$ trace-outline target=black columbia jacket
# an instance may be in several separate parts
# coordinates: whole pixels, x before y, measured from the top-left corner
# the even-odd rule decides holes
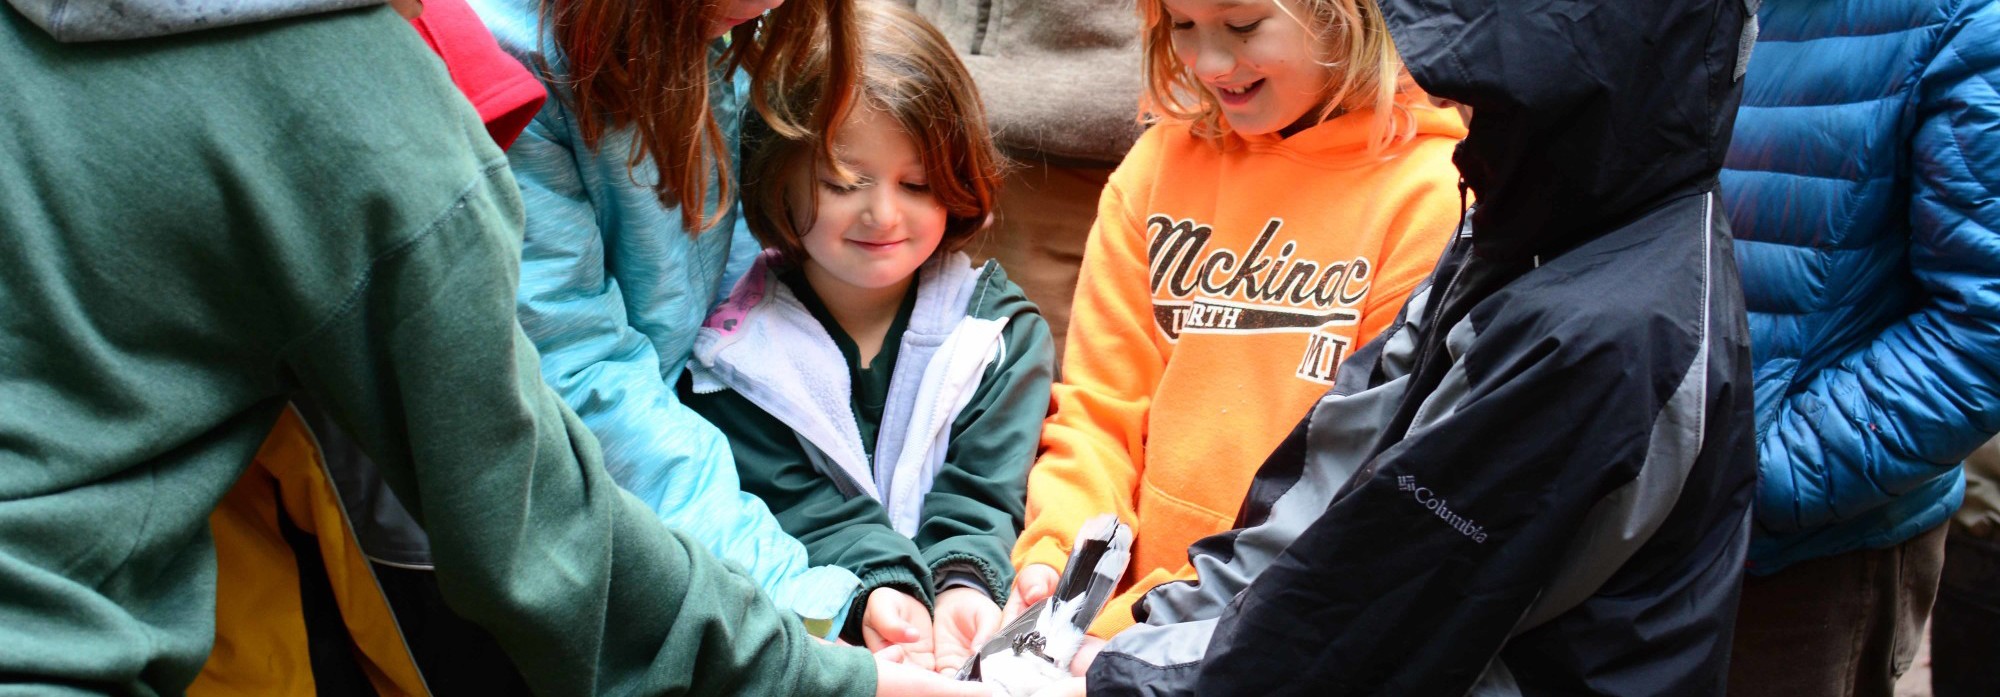
[[[1716,178],[1729,138],[1755,13],[1741,0],[1668,0],[1553,3],[1483,0],[1383,0],[1382,9],[1415,80],[1432,95],[1471,105],[1475,116],[1454,161],[1479,201],[1426,286],[1413,293],[1399,322],[1344,363],[1335,386],[1263,465],[1233,531],[1204,539],[1190,550],[1200,581],[1161,586],[1134,609],[1143,622],[1115,639],[1088,672],[1091,695],[1719,695],[1723,690],[1747,538],[1748,508],[1756,469],[1745,311],[1725,216],[1717,207]]]

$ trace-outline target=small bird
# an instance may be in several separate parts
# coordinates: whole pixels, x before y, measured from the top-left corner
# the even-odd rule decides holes
[[[1081,646],[1086,631],[1108,601],[1129,564],[1132,531],[1109,512],[1089,519],[1078,532],[1077,541],[1052,596],[1034,604],[982,646],[961,670],[958,679],[995,684],[1003,695],[1023,697],[1069,675],[1069,666]]]

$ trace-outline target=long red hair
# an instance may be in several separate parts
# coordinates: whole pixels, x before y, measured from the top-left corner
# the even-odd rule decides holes
[[[568,90],[573,119],[586,147],[597,148],[609,131],[631,127],[637,145],[628,155],[628,173],[650,159],[658,170],[658,179],[650,184],[662,205],[679,208],[682,223],[691,236],[716,225],[734,201],[730,145],[711,111],[710,31],[722,0],[550,0],[543,5],[543,19],[568,66],[568,77],[555,76]],[[829,132],[844,116],[859,68],[858,41],[850,0],[790,0],[762,18],[736,27],[721,61],[729,69],[745,69],[752,79],[751,105],[775,131],[795,136]],[[824,69],[820,98],[804,104],[765,96]],[[715,182],[717,206],[709,208],[711,181]]]

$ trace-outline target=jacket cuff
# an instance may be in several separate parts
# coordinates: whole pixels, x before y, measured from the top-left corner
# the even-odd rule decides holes
[[[841,638],[856,646],[864,645],[861,629],[869,596],[878,588],[891,588],[918,598],[928,610],[933,611],[935,601],[928,586],[908,570],[898,566],[886,566],[860,574],[861,589],[850,605],[840,632]]]
[[[1193,687],[1198,677],[1201,663],[1195,662],[1162,666],[1154,665],[1130,656],[1107,651],[1099,654],[1086,671],[1086,692],[1093,697],[1177,697],[1193,694]]]
[[[775,583],[765,582],[764,586],[776,604],[791,610],[805,620],[815,636],[826,636],[830,630],[843,626],[845,616],[861,586],[858,578],[848,570],[837,566],[816,566],[797,576],[776,579]]]
[[[947,576],[955,574],[968,574],[978,579],[977,587],[984,589],[996,604],[1005,604],[1010,587],[1011,573],[1007,573],[988,560],[967,552],[951,552],[929,563],[932,573],[932,586],[941,590]]]
[[[941,571],[933,580],[933,586],[940,595],[946,591],[958,588],[967,588],[978,589],[991,598],[992,594],[987,586],[975,571],[955,569]]]

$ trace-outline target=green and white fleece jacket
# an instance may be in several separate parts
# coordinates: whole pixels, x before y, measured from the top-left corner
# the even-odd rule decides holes
[[[831,334],[762,257],[705,324],[695,343],[682,398],[728,436],[744,489],[763,497],[785,530],[805,544],[812,565],[838,565],[857,573],[866,588],[895,587],[930,603],[948,579],[971,581],[1000,602],[1012,580],[1009,551],[1023,521],[1027,472],[1036,452],[1054,371],[1052,337],[1038,309],[993,261],[975,268],[964,254],[950,254],[920,268],[914,307],[902,335],[885,337],[897,350],[874,448],[864,448],[853,407],[850,366]]]

